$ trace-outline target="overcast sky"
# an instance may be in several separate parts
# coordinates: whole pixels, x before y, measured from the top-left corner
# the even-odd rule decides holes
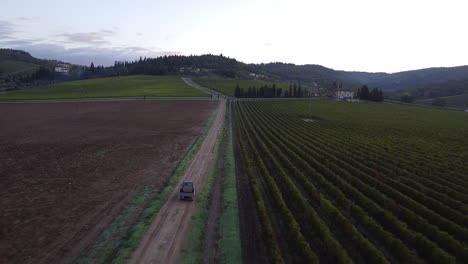
[[[152,57],[167,54],[222,54],[247,63],[273,62],[278,61],[299,64],[320,64],[337,70],[393,72],[430,67],[467,65],[468,61],[468,0],[392,0],[388,1],[370,0],[324,0],[320,1],[306,0],[237,0],[233,1],[215,0],[173,0],[169,1],[143,0],[82,0],[78,1],[26,0],[1,0],[0,25],[0,47],[23,49],[40,58],[57,59],[80,64],[113,64],[114,60],[132,60],[143,56]]]

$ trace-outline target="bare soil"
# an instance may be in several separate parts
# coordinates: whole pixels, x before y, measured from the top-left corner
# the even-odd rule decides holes
[[[200,133],[217,103],[210,101],[181,101],[170,101],[84,102],[25,104],[0,104],[0,263],[65,263],[77,257],[123,209],[132,198],[146,186],[153,185],[153,189],[160,189],[171,174],[177,162]]]
[[[187,169],[181,178],[178,186],[176,186],[171,196],[158,213],[154,221],[143,238],[139,246],[134,252],[128,263],[175,263],[180,251],[187,232],[189,228],[190,221],[197,204],[197,198],[193,201],[179,201],[177,196],[180,186],[183,181],[193,181],[196,189],[198,193],[203,192],[203,187],[207,177],[207,173],[212,162],[214,155],[217,138],[223,122],[226,104],[226,100],[221,100],[218,109],[217,116],[200,149]]]

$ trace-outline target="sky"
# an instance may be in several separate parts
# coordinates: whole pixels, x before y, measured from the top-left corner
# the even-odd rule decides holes
[[[384,0],[237,0],[233,1],[217,0],[167,0],[91,0],[70,1],[34,0],[0,0],[0,47],[26,50],[36,57],[59,60],[88,66],[92,61],[96,64],[111,65],[116,60],[134,60],[140,57],[153,57],[172,54],[189,55],[220,54],[248,63],[284,62],[298,64],[318,64],[337,70],[379,72],[395,72],[432,67],[448,67],[468,64],[468,1],[464,0]]]

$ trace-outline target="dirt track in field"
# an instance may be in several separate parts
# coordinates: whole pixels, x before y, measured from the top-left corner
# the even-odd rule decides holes
[[[180,184],[185,180],[194,181],[197,193],[203,192],[203,185],[207,177],[207,173],[214,157],[214,151],[218,135],[221,128],[224,117],[226,104],[226,100],[221,100],[216,118],[208,134],[199,151],[186,171],[167,202],[160,210],[141,242],[139,247],[134,252],[128,263],[175,263],[181,249],[186,234],[189,228],[191,218],[197,203],[196,198],[194,202],[185,201],[179,201],[177,197]]]
[[[81,102],[71,103],[0,104],[0,263],[68,263],[77,257],[107,226],[126,206],[130,200],[146,186],[152,185],[155,190],[160,189],[171,174],[178,160],[200,133],[217,103],[213,101],[178,101]]]

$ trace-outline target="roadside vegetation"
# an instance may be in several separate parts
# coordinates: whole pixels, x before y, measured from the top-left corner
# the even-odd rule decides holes
[[[234,106],[235,118],[238,131],[240,147],[250,183],[254,193],[264,238],[271,262],[350,263],[468,263],[468,216],[468,178],[466,172],[468,168],[468,117],[465,113],[404,105],[336,102],[321,100],[303,101],[237,101]]]
[[[179,77],[169,76],[149,76],[136,75],[132,76],[105,78],[76,81],[60,83],[42,87],[29,89],[5,94],[0,94],[0,100],[36,100],[59,99],[101,98],[112,97],[141,97],[145,96],[150,97],[207,97],[210,95],[185,84]]]
[[[225,176],[223,184],[223,196],[222,211],[219,223],[219,233],[220,237],[219,244],[219,259],[221,263],[242,263],[242,257],[240,237],[240,230],[239,213],[236,180],[236,175],[232,131],[232,108],[230,104],[227,110],[227,123],[226,132],[228,141],[225,156]]]

